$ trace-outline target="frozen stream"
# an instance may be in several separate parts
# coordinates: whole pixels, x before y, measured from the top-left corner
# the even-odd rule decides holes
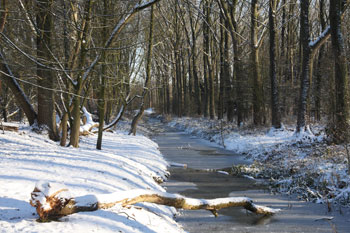
[[[187,168],[169,168],[171,175],[169,180],[163,184],[169,192],[182,194],[189,197],[202,198],[215,198],[231,196],[246,196],[251,198],[258,204],[282,209],[281,213],[271,217],[259,217],[254,214],[248,213],[243,209],[239,208],[224,209],[219,211],[219,217],[215,218],[209,211],[200,210],[192,211],[180,211],[180,215],[176,219],[183,227],[188,232],[214,232],[218,233],[223,232],[314,232],[350,232],[350,214],[349,209],[342,209],[338,207],[332,207],[333,211],[329,212],[325,205],[303,202],[280,195],[273,195],[269,193],[264,185],[251,179],[234,177],[216,172],[214,169],[218,169],[230,167],[233,163],[237,164],[244,163],[243,157],[232,152],[216,147],[212,144],[182,132],[177,131],[160,123],[153,122],[152,126],[158,133],[152,138],[159,144],[160,150],[168,162],[173,163],[187,164]]]

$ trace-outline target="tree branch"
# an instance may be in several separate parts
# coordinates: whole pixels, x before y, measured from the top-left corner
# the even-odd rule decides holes
[[[109,37],[105,43],[104,48],[105,49],[109,48],[112,43],[114,39],[121,31],[124,27],[135,14],[144,9],[160,1],[161,0],[151,0],[153,1],[146,2],[142,4],[136,4],[118,23],[113,29]],[[86,70],[83,75],[83,86],[85,82],[91,71],[98,62],[101,56],[101,52],[99,52],[96,56],[92,63],[90,65]]]

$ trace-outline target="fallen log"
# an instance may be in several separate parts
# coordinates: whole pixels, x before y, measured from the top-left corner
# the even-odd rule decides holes
[[[57,219],[63,216],[85,211],[94,211],[100,209],[105,209],[110,208],[118,204],[124,207],[130,205],[142,202],[146,202],[170,206],[180,209],[193,210],[205,209],[212,212],[217,217],[217,210],[230,207],[242,207],[254,213],[264,215],[272,215],[280,211],[279,209],[273,209],[268,207],[256,205],[253,202],[250,198],[242,197],[232,197],[212,199],[200,199],[188,198],[178,194],[172,194],[165,192],[160,192],[149,190],[139,189],[127,191],[123,191],[109,194],[93,195],[88,195],[77,197],[72,197],[70,194],[68,189],[62,185],[45,182],[38,182],[31,195],[30,205],[37,208],[36,209],[41,221],[47,221]]]
[[[0,126],[0,130],[9,131],[18,132],[19,128],[18,125],[13,124],[5,122],[1,122]]]
[[[91,132],[93,128],[97,128],[99,127],[99,123],[98,122],[94,122],[92,117],[91,113],[88,112],[84,106],[83,109],[82,108],[84,114],[83,117],[83,124],[84,125],[80,126],[80,136],[86,136],[94,133]]]

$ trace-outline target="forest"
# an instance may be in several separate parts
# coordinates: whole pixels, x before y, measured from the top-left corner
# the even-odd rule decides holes
[[[254,231],[279,232],[347,232],[350,200],[350,0],[110,0],[0,0],[0,187],[0,228],[8,232],[46,232],[53,229],[57,232],[184,232],[225,232],[228,228],[246,232],[246,222]],[[188,215],[188,210],[205,210],[216,218],[221,208],[242,207],[256,215],[227,211],[238,220],[223,220],[223,225],[199,214]],[[177,210],[166,206],[187,210],[177,218]],[[184,222],[188,216],[197,220]],[[257,206],[250,197],[262,204]],[[97,213],[85,215],[86,211]]]
[[[232,1],[214,0],[192,1],[129,1],[91,0],[85,1],[71,0],[11,1],[1,0],[1,117],[3,121],[27,119],[30,125],[49,128],[51,140],[61,140],[61,146],[67,145],[67,137],[70,145],[78,147],[81,112],[84,106],[99,119],[99,142],[105,128],[125,112],[140,109],[134,118],[132,133],[136,133],[136,125],[145,108],[152,107],[159,113],[181,116],[207,117],[211,119],[223,119],[238,126],[249,124],[257,126],[270,125],[280,129],[282,122],[294,122],[297,132],[308,130],[310,124],[321,121],[326,123],[329,135],[335,143],[347,141],[349,115],[348,72],[350,43],[348,1],[335,0],[291,1],[284,0],[264,1]]]

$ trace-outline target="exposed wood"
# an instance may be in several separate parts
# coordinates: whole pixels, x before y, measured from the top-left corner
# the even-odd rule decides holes
[[[10,131],[17,132],[18,132],[19,127],[16,125],[11,124],[4,122],[0,122],[0,130]]]
[[[85,211],[94,211],[100,209],[105,209],[110,208],[118,204],[123,206],[123,207],[143,202],[172,206],[179,209],[194,210],[204,209],[210,211],[216,216],[218,216],[217,211],[223,208],[236,207],[242,207],[254,213],[264,215],[272,215],[279,212],[280,210],[262,206],[255,205],[251,199],[246,197],[232,197],[212,199],[198,199],[190,198],[177,194],[172,194],[164,192],[160,192],[149,190],[141,190],[122,191],[109,194],[93,195],[89,195],[78,197],[71,197],[68,189],[61,185],[39,182],[31,194],[30,204],[37,209],[41,221],[46,221],[59,218],[63,216]]]
[[[90,135],[98,132],[96,131],[97,132],[92,132],[92,129],[97,128],[99,127],[99,123],[95,123],[88,126],[90,127],[86,130],[84,130],[80,131],[80,135],[79,133],[80,136],[85,136]]]

